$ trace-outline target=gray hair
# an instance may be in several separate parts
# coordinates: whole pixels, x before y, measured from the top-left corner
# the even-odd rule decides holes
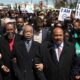
[[[23,34],[26,28],[27,27],[31,27],[32,31],[33,32],[34,32],[33,27],[30,25],[24,25],[23,30]]]

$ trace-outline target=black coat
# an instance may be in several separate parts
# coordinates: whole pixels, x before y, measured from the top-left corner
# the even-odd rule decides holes
[[[16,46],[15,46],[15,50],[14,50],[14,57],[16,57],[16,63],[14,64],[15,65],[15,72],[19,80],[35,80],[35,76],[34,76],[34,59],[37,53],[39,53],[40,44],[36,42],[32,41],[32,44],[29,53],[27,51],[24,40],[18,43],[18,44],[16,44]],[[17,63],[17,64],[16,64]]]
[[[64,45],[62,53],[60,57],[59,63],[57,60],[56,53],[53,47],[52,47],[54,44],[50,42],[46,42],[42,44],[41,47],[41,55],[38,56],[42,57],[43,61],[42,59],[44,66],[44,73],[47,80],[69,80],[70,75],[70,71],[72,64],[74,60],[75,54],[75,50],[74,46],[68,43],[64,43]]]
[[[7,35],[0,37],[0,52],[2,55],[2,59],[0,61],[0,68],[2,65],[6,65],[10,70],[10,73],[5,73],[1,68],[3,79],[4,80],[12,80],[13,73],[12,68],[12,61],[11,60],[13,59],[11,59],[13,55],[10,51],[8,37],[7,39]],[[21,36],[17,34],[15,34],[14,43],[13,47],[18,41],[19,42],[21,40]],[[14,49],[15,48],[13,48],[13,49]]]

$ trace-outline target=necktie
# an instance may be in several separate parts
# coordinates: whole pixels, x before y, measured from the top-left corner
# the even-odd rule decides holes
[[[10,40],[9,43],[10,50],[12,53],[14,43],[14,39]]]
[[[58,49],[58,55],[60,59],[61,51],[60,47],[59,46]]]
[[[27,52],[31,51],[30,50],[30,44],[28,40],[27,45]]]

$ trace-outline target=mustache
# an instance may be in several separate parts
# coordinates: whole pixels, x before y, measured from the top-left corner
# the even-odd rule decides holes
[[[5,34],[9,37],[13,37],[15,33],[7,33]]]
[[[8,33],[6,31],[6,35],[10,35],[15,34],[14,32]]]

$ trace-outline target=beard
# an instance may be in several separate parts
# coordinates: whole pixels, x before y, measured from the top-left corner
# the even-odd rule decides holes
[[[14,35],[14,33],[8,33],[7,36],[9,40],[13,39]]]

